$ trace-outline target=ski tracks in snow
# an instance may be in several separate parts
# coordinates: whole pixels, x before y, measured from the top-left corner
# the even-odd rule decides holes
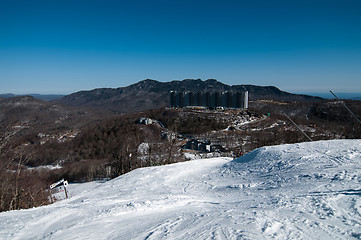
[[[33,209],[0,213],[0,239],[137,239],[141,240],[170,239],[205,239],[210,240],[235,239],[361,239],[361,140],[340,141],[325,141],[268,147],[258,149],[238,159],[221,158],[198,160],[158,167],[138,169],[108,182],[97,184],[86,184],[78,194],[74,193],[70,199],[47,206]]]

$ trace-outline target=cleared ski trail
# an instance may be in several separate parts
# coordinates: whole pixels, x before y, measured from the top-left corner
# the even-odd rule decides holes
[[[219,158],[196,160],[164,166],[138,169],[108,182],[70,185],[71,198],[51,205],[32,209],[0,213],[0,239],[274,239],[361,239],[361,140],[335,140],[266,147],[260,148],[238,159]]]

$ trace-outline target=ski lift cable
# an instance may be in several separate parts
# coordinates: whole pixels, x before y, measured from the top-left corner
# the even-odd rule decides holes
[[[330,91],[336,98],[337,99],[343,104],[343,105],[352,115],[359,123],[360,125],[361,123],[361,122],[357,117],[346,105],[343,101],[341,101],[330,89]]]
[[[299,126],[290,118],[284,113],[285,116],[299,129],[311,142],[313,141]]]

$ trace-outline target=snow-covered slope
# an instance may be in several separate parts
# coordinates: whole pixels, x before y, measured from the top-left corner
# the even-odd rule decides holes
[[[108,182],[102,183],[90,183],[70,186],[71,198],[51,205],[32,209],[0,213],[0,239],[229,239],[361,239],[361,140],[335,140],[260,148],[238,159],[220,158],[197,160],[164,166],[139,169]]]

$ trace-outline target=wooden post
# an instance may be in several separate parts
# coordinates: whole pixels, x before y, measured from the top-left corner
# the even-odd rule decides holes
[[[52,204],[53,202],[53,197],[51,192],[52,190],[49,186],[49,193],[51,201]]]
[[[65,186],[65,184],[63,184],[65,192],[66,199],[67,197],[68,199],[68,195],[67,190]]]

